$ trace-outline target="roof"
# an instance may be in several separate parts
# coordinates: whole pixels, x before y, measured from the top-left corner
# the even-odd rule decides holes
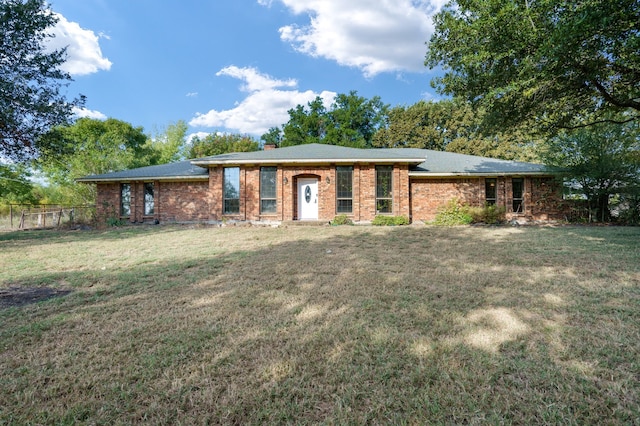
[[[544,165],[539,164],[506,160],[440,151],[424,150],[426,153],[426,160],[410,169],[410,176],[422,176],[426,177],[441,176],[483,176],[506,175],[546,175],[553,174],[555,170]]]
[[[192,160],[193,164],[205,166],[214,165],[235,165],[265,163],[281,164],[286,163],[346,163],[351,164],[355,162],[402,163],[418,163],[424,160],[426,150],[416,149],[363,149],[324,144],[307,144],[260,151],[223,154]]]
[[[186,160],[179,162],[120,171],[104,174],[87,176],[77,179],[78,182],[101,182],[131,180],[204,180],[208,179],[208,169],[193,165],[190,160]]]
[[[209,166],[221,165],[225,166],[295,164],[347,164],[366,163],[389,164],[406,164],[410,166],[409,175],[416,177],[522,175],[546,175],[553,174],[554,170],[539,164],[512,161],[454,153],[412,148],[363,149],[321,144],[307,144],[269,150],[250,152],[230,153],[156,166],[151,166],[99,175],[88,176],[78,179],[79,182],[101,182],[131,180],[190,180],[207,179]]]

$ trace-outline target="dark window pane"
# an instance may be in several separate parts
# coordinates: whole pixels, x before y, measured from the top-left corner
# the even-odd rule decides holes
[[[523,197],[523,188],[524,184],[523,179],[519,178],[518,179],[514,179],[512,180],[513,192],[513,198],[516,199],[522,199]]]
[[[260,199],[261,197],[260,210],[261,213],[276,213],[277,209],[276,205],[277,189],[276,183],[277,169],[276,167],[261,167],[260,172]]]
[[[340,199],[342,200],[337,200],[337,212],[340,213],[352,213],[353,209],[353,203],[351,199]]]
[[[376,166],[376,198],[391,198],[392,190],[392,166]]]
[[[340,166],[336,168],[336,213],[352,213],[353,209],[353,204],[352,200],[353,194],[353,166]]]
[[[392,213],[392,176],[393,166],[376,166],[376,213]]]
[[[337,167],[337,198],[352,198],[352,185],[353,167]]]
[[[485,197],[487,205],[493,205],[496,203],[497,185],[497,180],[492,178],[485,180]]]
[[[228,200],[224,200],[224,214],[232,214],[239,213],[239,199],[226,199]]]
[[[276,199],[276,167],[262,167],[260,171],[260,184],[261,198],[269,198]]]
[[[261,200],[261,213],[277,213],[277,203],[275,199],[270,199],[266,200]]]
[[[512,206],[513,212],[518,213],[523,213],[524,211],[523,197],[524,191],[524,179],[520,178],[512,178],[512,195],[513,201]]]
[[[377,213],[392,213],[392,200],[388,199],[384,200],[380,199],[376,201],[376,209]]]

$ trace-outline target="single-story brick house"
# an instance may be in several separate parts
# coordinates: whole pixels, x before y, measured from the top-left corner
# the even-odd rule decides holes
[[[544,221],[562,218],[560,184],[552,170],[543,165],[420,149],[361,149],[319,144],[308,144],[253,152],[225,154],[167,164],[84,177],[77,181],[97,184],[97,216],[104,220],[111,218],[124,219],[134,222],[197,222],[236,221],[266,222],[299,221],[329,221],[337,215],[345,214],[357,223],[371,221],[377,215],[401,215],[409,217],[413,222],[433,220],[439,208],[454,198],[471,205],[493,204],[506,207],[507,219]]]

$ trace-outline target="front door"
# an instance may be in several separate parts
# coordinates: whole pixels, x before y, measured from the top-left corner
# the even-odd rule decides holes
[[[318,180],[314,178],[302,178],[298,180],[298,220],[318,220]]]

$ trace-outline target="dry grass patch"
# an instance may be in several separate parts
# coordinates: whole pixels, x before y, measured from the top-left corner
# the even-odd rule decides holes
[[[0,287],[46,287],[71,290],[71,294],[34,304],[0,310],[0,423],[66,424],[77,423],[333,423],[606,423],[629,424],[639,421],[640,261],[640,228],[438,228],[310,227],[278,228],[134,227],[102,232],[44,232],[0,234]]]

